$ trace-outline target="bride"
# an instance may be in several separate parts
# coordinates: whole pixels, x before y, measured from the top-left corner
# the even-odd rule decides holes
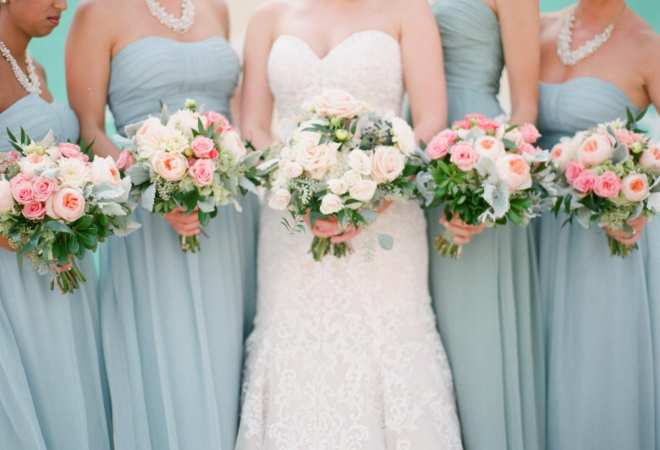
[[[289,233],[281,224],[282,214],[264,207],[260,232],[258,309],[254,332],[249,340],[242,414],[237,450],[383,450],[454,450],[462,448],[449,366],[435,326],[428,288],[426,225],[422,211],[415,203],[395,201],[372,225],[351,239],[355,253],[341,260],[330,256],[317,263],[308,252],[309,235]],[[381,111],[400,114],[404,89],[409,96],[417,139],[427,141],[446,124],[446,100],[442,87],[443,71],[439,36],[427,0],[302,0],[272,2],[256,13],[249,26],[245,50],[245,76],[242,106],[242,132],[259,148],[290,133],[305,101],[329,89],[342,89]],[[394,248],[386,252],[373,242],[379,232],[394,236]],[[276,113],[275,137],[270,135],[273,107]]]

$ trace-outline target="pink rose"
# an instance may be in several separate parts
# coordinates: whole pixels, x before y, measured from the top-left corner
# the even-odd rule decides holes
[[[530,143],[524,142],[519,146],[519,150],[521,154],[526,154],[535,155],[542,151],[539,147],[536,147]]]
[[[358,115],[363,109],[363,104],[347,92],[339,90],[327,90],[313,100],[313,110],[322,117],[352,118]]]
[[[123,150],[118,157],[116,165],[119,170],[124,171],[131,167],[131,166],[135,164],[135,160],[131,152],[127,150]]]
[[[185,157],[178,153],[169,153],[160,151],[155,154],[152,160],[153,167],[157,174],[164,178],[165,180],[174,182],[179,181],[185,176],[188,167],[188,163]]]
[[[486,132],[493,131],[498,129],[500,124],[497,122],[493,120],[488,118],[483,117],[476,120],[476,126],[482,130]]]
[[[88,162],[89,160],[88,156],[83,153],[78,145],[73,144],[69,143],[62,143],[57,146],[62,156],[66,158],[72,158],[80,160],[84,162]]]
[[[467,171],[471,170],[476,166],[479,156],[472,146],[466,143],[460,143],[453,146],[450,150],[451,157],[450,161],[463,171]]]
[[[5,179],[0,179],[0,214],[6,213],[12,210],[14,205],[14,199],[12,195],[11,183]]]
[[[431,159],[434,160],[440,159],[444,157],[448,154],[450,146],[456,142],[457,134],[454,130],[444,130],[433,138],[428,145],[426,149],[427,156]]]
[[[577,158],[588,167],[600,164],[611,158],[614,150],[609,136],[604,134],[595,134],[587,138],[578,149],[577,154]]]
[[[401,175],[405,167],[405,157],[396,147],[382,146],[377,146],[374,152],[372,163],[372,176],[376,182],[381,183],[391,182]]]
[[[568,183],[572,185],[576,179],[580,176],[585,169],[583,164],[577,161],[570,161],[566,167],[565,176]]]
[[[57,182],[52,179],[44,177],[37,177],[33,182],[32,187],[34,199],[35,201],[44,202],[50,197],[57,187]]]
[[[630,147],[635,144],[644,141],[644,136],[640,134],[631,131],[627,129],[615,129],[615,135],[618,141],[626,147]]]
[[[532,186],[531,170],[529,165],[522,156],[515,154],[507,154],[496,161],[496,168],[498,176],[511,192],[527,189]]]
[[[44,204],[42,202],[35,201],[27,203],[23,206],[22,212],[23,216],[29,220],[40,220],[44,218],[46,211]]]
[[[622,182],[622,191],[625,198],[631,202],[639,202],[645,199],[649,196],[649,184],[647,176],[643,174],[631,174],[624,178]]]
[[[84,215],[86,203],[82,193],[77,189],[66,187],[57,192],[52,198],[52,213],[67,222],[74,222]]]
[[[23,174],[19,174],[10,181],[12,194],[14,198],[19,204],[24,205],[28,204],[34,200],[34,196],[32,187],[32,183],[31,179]]]
[[[520,126],[520,131],[525,142],[529,144],[533,144],[537,142],[541,135],[536,127],[533,124],[527,123]]]
[[[206,159],[200,159],[195,162],[190,168],[190,174],[194,181],[196,185],[203,187],[204,186],[209,186],[213,184],[215,171],[215,164],[212,160]]]
[[[594,188],[594,192],[599,196],[603,198],[614,198],[618,196],[621,190],[621,180],[613,171],[607,171],[602,174],[596,178]]]
[[[205,123],[205,127],[213,126],[216,133],[222,133],[227,130],[231,127],[230,123],[227,118],[223,115],[213,111],[206,111],[202,116]]]
[[[586,194],[593,190],[596,181],[596,177],[594,173],[588,170],[582,171],[573,182],[572,185],[577,191],[581,193]]]
[[[218,154],[217,150],[215,148],[215,144],[213,140],[209,138],[201,136],[197,136],[192,142],[191,146],[194,153],[197,158],[204,158],[213,159],[217,158]],[[215,158],[212,157],[215,156]]]

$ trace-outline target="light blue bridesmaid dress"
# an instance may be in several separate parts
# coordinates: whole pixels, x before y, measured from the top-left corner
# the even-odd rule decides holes
[[[136,214],[143,229],[125,239],[112,241],[101,257],[102,329],[113,410],[116,450],[228,450],[233,448],[237,427],[244,333],[244,302],[252,303],[254,295],[257,221],[256,198],[250,197],[243,205],[242,215],[231,206],[224,207],[206,229],[209,238],[200,237],[202,248],[196,255],[181,252],[177,234],[161,216],[139,209]],[[119,131],[127,125],[160,114],[162,102],[172,111],[182,108],[186,99],[196,99],[203,108],[229,115],[229,101],[237,84],[240,68],[238,56],[224,39],[215,37],[199,42],[185,43],[158,37],[149,37],[133,42],[117,54],[112,62],[109,89],[109,104]]]
[[[543,368],[542,341],[534,339],[534,328],[541,324],[533,230],[512,225],[486,230],[464,247],[462,256],[457,260],[442,257],[432,248],[430,254],[431,266],[430,281],[439,327],[453,370],[465,450],[536,450],[541,448],[543,428]],[[503,113],[496,97],[503,66],[503,53],[498,18],[482,0],[439,0],[433,6],[443,42],[447,88],[449,121],[456,121],[468,113],[480,113],[493,118]],[[443,230],[439,222],[440,208],[428,212],[429,242]]]
[[[660,368],[658,325],[660,321],[658,289],[649,290],[660,272],[648,273],[649,253],[648,239],[652,228],[647,228],[640,242],[641,249],[624,258],[610,256],[605,233],[597,228],[586,230],[576,223],[561,227],[565,217],[556,218],[549,214],[540,220],[538,237],[542,298],[546,325],[547,369],[547,450],[654,450],[660,448],[657,402],[659,385],[657,379]],[[595,78],[577,78],[561,84],[541,84],[539,124],[544,147],[551,147],[561,138],[592,127],[598,123],[626,117],[626,107],[637,113],[636,108],[621,90],[611,83]]]
[[[79,263],[88,280],[75,294],[64,295],[49,289],[50,276],[39,276],[26,259],[21,266],[15,253],[0,249],[0,448],[4,450],[107,450],[111,449],[107,390],[101,352],[95,270],[91,258]],[[37,95],[27,95],[0,114],[0,150],[9,150],[7,128],[16,133],[23,127],[33,139],[40,140],[51,130],[58,141],[78,141],[78,122],[73,112],[65,105],[48,103]]]

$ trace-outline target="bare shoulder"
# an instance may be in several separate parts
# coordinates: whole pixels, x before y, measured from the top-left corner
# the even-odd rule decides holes
[[[229,20],[229,8],[225,0],[210,0],[210,4],[213,11],[219,19],[221,21],[224,23]]]
[[[277,34],[277,29],[284,15],[291,11],[292,5],[290,1],[280,0],[274,0],[265,3],[256,8],[250,18],[248,25],[248,38],[251,36],[255,37],[259,36],[259,40],[271,38]]]
[[[431,5],[428,0],[389,0],[385,2],[389,6],[393,13],[403,16],[422,13],[427,13],[431,11]]]
[[[75,13],[75,21],[95,21],[100,19],[105,16],[107,21],[107,14],[116,14],[117,10],[121,10],[126,2],[125,0],[82,0],[76,8]]]

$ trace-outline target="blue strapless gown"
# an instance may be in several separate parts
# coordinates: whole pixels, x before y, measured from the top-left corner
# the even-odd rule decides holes
[[[543,305],[546,321],[547,375],[547,449],[552,450],[654,450],[660,448],[658,420],[658,373],[660,369],[659,286],[651,289],[660,272],[648,273],[650,256],[659,257],[657,252],[649,256],[648,240],[654,229],[649,226],[640,242],[641,249],[624,259],[610,256],[605,233],[597,228],[586,230],[576,223],[561,227],[564,219],[547,214],[539,223],[539,260]],[[637,110],[621,90],[608,82],[594,78],[578,78],[562,84],[542,84],[539,121],[544,147],[550,148],[561,138],[603,122],[625,117],[625,109]]]
[[[135,215],[144,228],[126,239],[112,241],[101,256],[102,328],[112,402],[116,450],[228,450],[233,448],[237,427],[243,351],[245,301],[251,305],[255,294],[257,207],[256,197],[245,200],[243,215],[230,206],[224,207],[206,229],[209,239],[201,237],[202,250],[197,254],[186,254],[181,251],[176,233],[161,216],[138,209]],[[172,111],[182,108],[186,98],[196,99],[204,108],[228,115],[230,99],[236,86],[240,70],[239,58],[226,41],[219,37],[192,43],[184,43],[157,37],[150,37],[131,43],[112,60],[109,90],[109,104],[119,130],[130,124],[160,113],[162,101]]]
[[[430,281],[440,330],[453,370],[465,450],[538,450],[541,446],[543,429],[543,370],[542,341],[534,339],[534,328],[541,324],[533,229],[514,226],[505,226],[485,231],[466,246],[460,259],[454,260],[442,257],[432,249],[430,254],[431,268]],[[496,97],[503,66],[503,54],[499,24],[496,15],[482,0],[439,0],[433,6],[443,41],[447,87],[449,122],[456,121],[468,113],[481,113],[494,118],[503,112]],[[431,241],[443,230],[439,223],[440,209],[428,211],[429,237]]]
[[[4,450],[107,450],[111,449],[107,391],[101,351],[95,271],[91,257],[79,263],[88,280],[76,293],[65,296],[49,288],[50,277],[37,274],[26,259],[20,267],[16,254],[0,249],[0,448]],[[42,139],[50,129],[58,141],[78,141],[78,122],[73,112],[64,104],[48,103],[36,95],[30,95],[21,99],[0,114],[0,150],[10,150],[6,128],[17,134],[22,126],[35,140]]]

